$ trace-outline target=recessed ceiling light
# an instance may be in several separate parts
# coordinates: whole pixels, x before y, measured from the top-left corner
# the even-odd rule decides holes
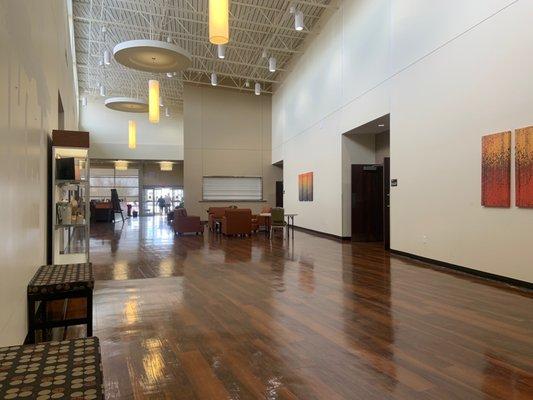
[[[163,171],[172,171],[173,167],[173,163],[168,161],[162,161],[158,163],[160,164],[160,170]]]

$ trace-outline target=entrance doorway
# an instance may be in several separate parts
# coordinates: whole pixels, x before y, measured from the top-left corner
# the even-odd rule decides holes
[[[284,190],[283,185],[283,181],[276,181],[276,207],[283,207],[283,194]]]
[[[173,209],[180,204],[183,200],[183,189],[175,187],[145,187],[143,195],[143,215],[155,215],[161,213],[159,206],[157,202],[160,197],[164,198],[168,195],[171,199],[171,209]]]
[[[352,166],[351,188],[352,186],[352,219],[351,223],[352,227],[352,240],[360,242],[374,242],[383,241],[384,233],[384,192],[383,165],[356,164]]]
[[[390,157],[385,157],[383,164],[383,194],[384,192],[383,201],[384,205],[383,210],[383,237],[384,247],[386,250],[390,250]]]

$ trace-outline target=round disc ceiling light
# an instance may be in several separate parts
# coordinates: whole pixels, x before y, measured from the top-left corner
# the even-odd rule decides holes
[[[172,43],[154,40],[132,40],[117,44],[113,50],[114,57],[116,61],[127,67],[143,71],[158,73],[165,73],[185,70],[191,65],[192,61],[191,55],[184,49]]]
[[[105,100],[105,106],[113,110],[125,112],[142,113],[148,112],[148,103],[144,100],[135,98],[123,97],[113,97]]]

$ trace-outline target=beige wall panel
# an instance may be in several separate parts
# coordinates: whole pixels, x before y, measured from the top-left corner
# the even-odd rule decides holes
[[[145,163],[143,167],[143,186],[166,186],[183,187],[183,170],[184,168],[183,163],[179,162],[173,165],[173,171],[161,171],[159,164]]]
[[[205,220],[207,216],[205,211],[211,206],[221,206],[235,204],[240,207],[250,208],[257,213],[264,205],[274,205],[275,197],[274,189],[276,180],[280,180],[282,175],[281,169],[271,165],[271,98],[267,96],[256,96],[252,94],[235,92],[220,88],[200,87],[186,85],[184,92],[184,138],[185,142],[184,167],[184,184],[185,202],[188,212],[199,215]],[[263,197],[266,202],[231,202],[225,203],[213,202],[207,203],[202,201],[202,185],[204,176],[259,176],[263,178]]]
[[[203,176],[262,176],[262,150],[213,150],[209,149],[204,151],[203,164]]]

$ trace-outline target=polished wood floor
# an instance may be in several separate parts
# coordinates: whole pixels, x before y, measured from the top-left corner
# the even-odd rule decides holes
[[[98,281],[95,292],[95,334],[101,339],[106,393],[108,399],[294,399],[311,400],[362,399],[533,399],[533,294],[529,292],[432,267],[408,259],[391,256],[378,245],[344,243],[299,232],[290,241],[280,235],[270,240],[261,234],[250,238],[226,238],[214,235],[175,237],[162,218],[130,219],[123,225],[98,224],[92,228],[91,255]]]

